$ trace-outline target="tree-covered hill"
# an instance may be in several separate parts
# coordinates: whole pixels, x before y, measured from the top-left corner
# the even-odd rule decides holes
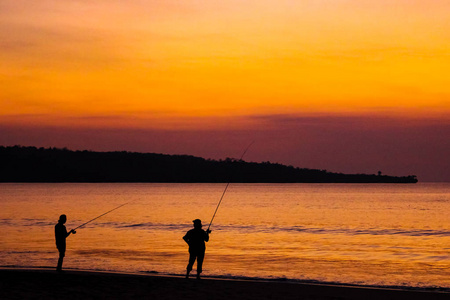
[[[186,155],[170,155],[150,153],[74,151],[65,149],[26,147],[19,146],[7,147],[0,146],[0,182],[173,182],[177,183],[186,182],[198,182],[213,183],[218,182],[275,183],[297,183],[301,182],[312,183],[413,183],[418,182],[415,175],[399,177],[383,175],[351,174],[334,173],[323,170],[296,168],[276,163],[265,162],[261,163],[248,162],[228,158],[224,160],[212,160]]]

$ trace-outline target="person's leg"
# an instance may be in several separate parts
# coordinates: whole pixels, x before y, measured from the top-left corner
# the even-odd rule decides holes
[[[192,253],[190,252],[189,262],[187,266],[187,269],[186,278],[190,277],[189,276],[189,274],[192,269],[193,266],[196,259],[196,257],[195,253]]]
[[[59,256],[57,268],[56,270],[58,271],[62,271],[62,268],[63,260],[65,256],[65,249],[58,249],[59,251]]]
[[[197,255],[197,279],[200,279],[200,275],[202,272],[202,267],[205,254],[205,252],[202,252]]]

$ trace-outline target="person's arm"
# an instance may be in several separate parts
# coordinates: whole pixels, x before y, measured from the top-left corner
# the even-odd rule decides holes
[[[183,238],[183,239],[189,246],[189,241],[188,234],[186,234]]]
[[[68,233],[67,231],[66,229],[65,236],[68,237],[72,232],[72,234],[76,234],[76,231],[72,229],[72,231],[71,229]]]
[[[205,241],[208,242],[209,240],[209,233],[211,233],[211,229],[210,231],[209,229],[205,231],[206,235],[205,233]]]

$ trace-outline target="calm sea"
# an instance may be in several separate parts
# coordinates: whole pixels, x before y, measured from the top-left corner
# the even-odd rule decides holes
[[[231,184],[215,217],[204,263],[204,276],[299,280],[386,286],[439,287],[450,289],[450,183],[420,183],[403,185],[395,184]],[[199,217],[207,227],[226,184],[0,184],[0,266],[55,267],[58,255],[54,240],[54,227],[60,214],[66,213],[68,230],[124,203],[128,204],[79,229],[76,235],[69,236],[64,268],[133,272],[156,272],[162,274],[184,274],[188,257],[187,246],[182,239],[186,231],[192,228],[192,220]]]

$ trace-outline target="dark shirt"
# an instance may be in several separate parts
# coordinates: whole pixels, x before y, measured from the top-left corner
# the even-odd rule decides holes
[[[189,252],[204,252],[206,247],[205,246],[205,241],[208,242],[209,240],[209,235],[202,229],[195,228],[190,230],[189,230],[183,238],[189,245]]]
[[[68,235],[65,225],[61,224],[62,223],[57,223],[55,226],[55,236],[56,244],[57,248],[65,248],[66,244],[66,238]]]

